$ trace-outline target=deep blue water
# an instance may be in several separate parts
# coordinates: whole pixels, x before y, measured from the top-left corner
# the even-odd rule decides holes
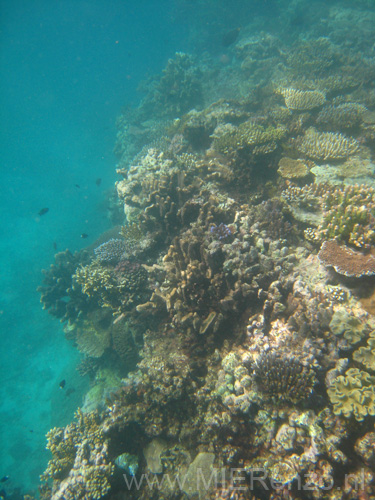
[[[26,490],[35,488],[48,458],[45,448],[45,434],[51,426],[65,424],[70,421],[86,387],[75,371],[78,353],[65,339],[60,324],[42,310],[36,290],[41,281],[41,269],[49,266],[53,259],[55,242],[58,250],[83,248],[111,225],[105,212],[106,198],[116,179],[115,168],[116,160],[112,152],[115,139],[115,119],[124,104],[137,101],[136,88],[140,80],[161,70],[174,52],[187,50],[188,26],[171,14],[171,6],[168,1],[68,0],[1,0],[0,80],[1,134],[0,202],[1,206],[0,246],[1,258],[0,293],[0,332],[1,338],[0,361],[0,476],[10,475],[5,487],[9,493],[18,488]],[[59,390],[59,381],[64,378],[75,391],[68,399]],[[40,218],[38,211],[47,206],[50,211]],[[80,238],[81,232],[90,235],[85,241]],[[102,177],[102,184],[98,187],[94,181]]]

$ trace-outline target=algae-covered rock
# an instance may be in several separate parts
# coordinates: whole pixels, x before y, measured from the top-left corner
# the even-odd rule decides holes
[[[215,453],[201,452],[196,457],[192,463],[190,464],[186,474],[183,490],[190,499],[198,495],[200,499],[204,498],[210,485],[212,486],[214,482],[213,479],[214,470],[213,465],[215,458]]]

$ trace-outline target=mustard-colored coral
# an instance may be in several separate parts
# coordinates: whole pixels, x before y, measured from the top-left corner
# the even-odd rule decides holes
[[[100,265],[99,261],[94,260],[88,265],[79,267],[73,277],[73,282],[81,286],[82,292],[91,298],[101,298],[103,302],[108,302],[109,296],[116,286],[111,274],[107,269]]]
[[[115,468],[108,460],[108,444],[100,425],[100,418],[97,412],[83,414],[79,409],[76,414],[76,420],[64,428],[54,428],[48,434],[47,448],[51,451],[53,457],[50,461],[46,470],[42,476],[42,481],[54,480],[53,495],[53,500],[75,500],[79,499],[94,500],[101,498],[110,490],[109,480]]]
[[[281,95],[284,97],[285,103],[288,109],[301,111],[314,109],[323,105],[325,101],[325,95],[323,92],[316,90],[299,90],[292,88],[285,88],[280,90]]]
[[[214,139],[214,148],[221,153],[228,154],[240,149],[250,148],[253,154],[265,154],[275,150],[278,142],[286,135],[286,129],[283,127],[274,127],[272,126],[264,127],[251,121],[243,122],[238,128],[231,128],[229,131]]]
[[[327,390],[327,392],[333,406],[333,410],[336,415],[342,415],[348,418],[354,416],[356,420],[361,421],[368,415],[375,416],[375,377],[364,371],[354,368],[349,368],[344,375],[340,375],[333,380]]]
[[[353,354],[353,359],[361,364],[370,370],[375,371],[375,336],[370,336],[367,342],[367,346],[363,346],[356,350]]]
[[[338,187],[333,190],[328,191],[323,200],[323,219],[316,233],[322,241],[337,238],[350,244],[358,248],[368,248],[375,243],[374,219],[375,213],[375,190],[365,185],[355,186]]]
[[[323,132],[321,133],[313,128],[309,128],[306,132],[304,136],[296,140],[295,144],[298,151],[310,158],[316,160],[336,160],[343,159],[357,152],[359,148],[359,146],[356,140],[339,133]]]
[[[306,177],[309,173],[309,169],[305,163],[301,160],[284,157],[280,159],[279,164],[278,172],[280,176],[286,179],[296,179]]]

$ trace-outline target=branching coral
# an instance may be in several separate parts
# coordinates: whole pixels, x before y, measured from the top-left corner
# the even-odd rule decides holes
[[[281,141],[286,135],[286,129],[283,127],[274,127],[272,126],[264,127],[251,121],[243,122],[238,128],[233,128],[229,131],[217,136],[214,141],[213,145],[216,150],[221,153],[226,154],[236,153],[236,151],[245,149],[250,151],[253,155],[264,154],[274,151],[277,147],[277,143]]]
[[[55,264],[51,265],[49,270],[43,270],[44,277],[43,284],[36,290],[41,293],[41,302],[43,305],[43,309],[47,309],[51,315],[58,317],[62,321],[74,321],[80,312],[87,309],[87,299],[83,293],[79,290],[75,290],[72,286],[72,277],[78,266],[86,264],[89,260],[89,253],[84,251],[73,254],[68,250],[55,254]]]
[[[349,103],[341,103],[337,105],[332,105],[324,107],[317,117],[317,123],[325,126],[329,126],[331,130],[349,129],[359,125],[361,122],[363,116],[367,109],[366,107],[360,104],[348,102]]]
[[[303,365],[299,359],[295,357],[284,358],[276,353],[270,352],[262,355],[257,361],[254,368],[254,377],[260,391],[276,402],[289,402],[296,403],[308,398],[312,390],[315,383],[315,376],[313,371],[309,368]]]
[[[306,131],[304,136],[295,141],[295,146],[299,152],[314,160],[338,160],[343,159],[357,152],[359,148],[359,146],[356,140],[339,133],[324,132],[320,133],[311,128]]]
[[[284,89],[280,89],[280,94],[284,97],[286,105],[288,109],[301,111],[314,109],[323,105],[325,101],[325,95],[323,92],[316,90],[306,91],[308,90],[299,90],[292,88],[286,88]]]
[[[375,242],[375,232],[373,228],[375,219],[375,190],[365,185],[356,186],[338,187],[333,190],[328,191],[323,198],[323,219],[316,232],[316,238],[325,239],[338,238],[358,248],[370,248]]]

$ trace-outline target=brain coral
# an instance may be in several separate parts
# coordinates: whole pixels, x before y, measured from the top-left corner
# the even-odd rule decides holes
[[[342,134],[338,133],[325,132],[321,133],[313,128],[309,128],[306,132],[304,136],[299,138],[295,142],[296,147],[299,152],[314,160],[334,160],[343,159],[357,152],[359,148],[357,141],[353,138],[347,137]]]

